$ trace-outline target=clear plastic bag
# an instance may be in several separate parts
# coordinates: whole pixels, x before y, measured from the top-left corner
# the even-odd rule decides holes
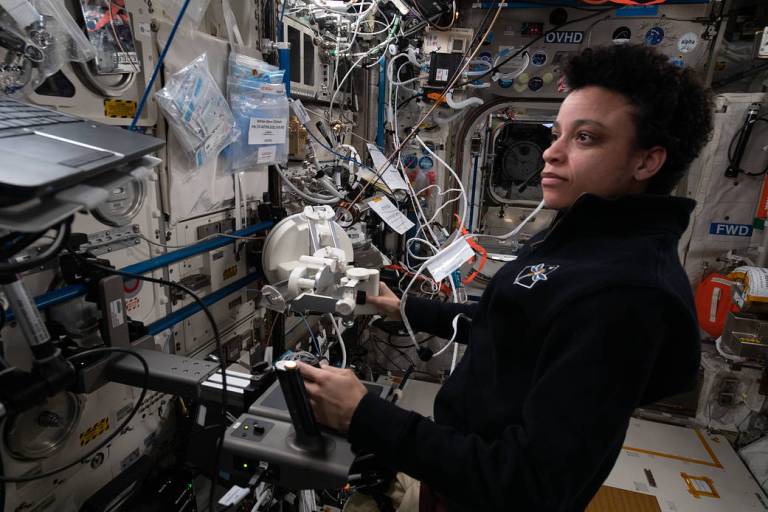
[[[215,158],[225,147],[237,140],[239,133],[236,127],[234,118],[226,100],[208,69],[206,53],[202,55],[176,73],[172,75],[165,87],[154,95],[166,118],[173,128],[179,140],[197,167],[202,165],[211,158]]]
[[[199,27],[209,6],[210,0],[190,0],[190,1],[182,21],[182,25],[190,26],[195,28]],[[157,0],[165,15],[169,20],[174,21],[178,17],[185,0]]]
[[[16,65],[27,68],[20,72],[20,79],[1,84],[5,93],[12,94],[28,83],[33,88],[38,87],[46,78],[59,70],[67,63],[72,61],[85,62],[92,60],[96,57],[96,50],[83,33],[68,11],[61,2],[50,0],[31,0],[31,5],[41,16],[41,24],[36,23],[28,26],[21,26],[13,16],[0,8],[0,26],[18,40],[21,47],[20,52],[26,57]],[[4,74],[8,73],[8,69],[3,69]]]
[[[97,54],[94,68],[97,74],[102,75],[109,74],[138,73],[142,70],[135,44],[129,12],[125,9],[124,0],[80,0],[80,4],[88,38],[96,46]]]
[[[230,104],[240,135],[239,139],[230,147],[231,171],[236,172],[259,170],[270,164],[285,164],[288,159],[288,135],[289,103],[282,80],[284,71],[257,59],[233,51],[230,55],[227,88]]]

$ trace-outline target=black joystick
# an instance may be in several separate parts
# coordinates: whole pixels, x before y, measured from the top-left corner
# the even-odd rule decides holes
[[[289,412],[295,433],[294,443],[296,448],[311,451],[321,451],[325,449],[325,444],[307,396],[306,389],[296,361],[278,361],[275,365],[276,372]]]

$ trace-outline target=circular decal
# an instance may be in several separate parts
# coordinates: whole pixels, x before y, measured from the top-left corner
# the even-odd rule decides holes
[[[539,50],[534,53],[531,58],[531,63],[536,66],[543,66],[547,61],[547,54],[543,51]]]
[[[424,170],[428,170],[432,168],[434,164],[432,158],[427,156],[422,156],[419,160],[418,164],[420,169]]]
[[[492,61],[492,54],[489,52],[483,52],[479,54],[479,59],[483,61],[490,62]]]
[[[678,50],[682,53],[688,53],[692,51],[696,48],[698,41],[698,37],[696,33],[692,32],[689,32],[680,37],[678,41]]]
[[[554,74],[550,72],[546,72],[542,77],[544,85],[545,84],[549,84],[553,82],[554,78]]]
[[[414,169],[418,164],[418,160],[416,156],[417,155],[410,154],[409,155],[405,155],[402,160],[404,166],[409,169]]]
[[[671,63],[677,67],[682,69],[685,65],[683,60],[682,55],[678,55],[677,58],[673,58],[671,59]]]
[[[520,83],[527,84],[527,83],[530,79],[530,77],[528,73],[522,73],[517,77],[517,81]]]
[[[664,38],[664,31],[661,27],[655,26],[650,29],[646,33],[644,38],[646,45],[653,46],[660,44]]]
[[[540,90],[543,87],[544,83],[543,79],[540,77],[534,77],[530,79],[528,83],[528,87],[531,91],[536,92]]]
[[[123,282],[124,291],[126,298],[130,298],[136,296],[140,291],[142,287],[142,281],[137,279],[130,279]]]
[[[522,83],[518,82],[514,84],[514,87],[515,91],[520,92],[522,92],[527,89],[527,85],[526,83]]]
[[[498,85],[502,88],[508,88],[512,86],[514,82],[512,80],[502,79],[498,81]]]
[[[612,35],[612,39],[615,44],[621,44],[629,42],[632,34],[630,29],[625,26],[621,26],[614,31]]]

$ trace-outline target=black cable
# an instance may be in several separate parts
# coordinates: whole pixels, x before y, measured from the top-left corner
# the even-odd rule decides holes
[[[130,355],[138,359],[144,368],[144,376],[142,384],[142,390],[135,406],[127,417],[114,432],[83,456],[72,462],[44,472],[27,476],[10,477],[5,475],[0,475],[0,482],[16,482],[16,483],[33,481],[48,477],[61,472],[82,462],[95,454],[108,444],[119,435],[120,435],[137,413],[144,400],[146,394],[149,388],[149,380],[150,374],[148,364],[143,356],[131,349],[120,347],[101,347],[80,352],[66,359],[71,362],[95,354],[107,352],[119,352]]]
[[[735,155],[733,155],[734,145],[740,138],[746,129],[747,125],[744,123],[734,135],[729,144],[727,154],[729,167],[736,169],[736,172],[739,173],[754,177],[764,175],[768,172],[768,163],[763,171],[754,173],[745,171],[735,165]],[[754,119],[754,124],[761,122],[768,122],[768,116],[762,116]]]
[[[74,217],[70,217],[59,224],[56,236],[51,244],[41,253],[25,261],[20,262],[0,261],[0,273],[11,274],[19,273],[34,268],[43,264],[57,255],[64,245],[71,232],[71,224]],[[44,232],[33,234],[35,238],[31,241],[25,236],[23,246],[26,246],[41,238]],[[6,258],[9,260],[16,254],[12,254]]]
[[[37,232],[33,233],[26,233],[22,234],[14,233],[8,236],[15,239],[10,241],[2,247],[0,258],[5,259],[10,259],[19,252],[41,238],[44,232]]]
[[[144,281],[178,289],[187,294],[199,305],[206,316],[212,328],[216,347],[216,355],[218,359],[222,376],[222,389],[221,412],[222,418],[226,418],[228,404],[227,395],[226,367],[220,333],[212,313],[196,293],[187,287],[179,283],[118,270],[88,261],[76,253],[71,251],[78,260],[87,265],[107,273]],[[218,469],[220,462],[224,436],[226,430],[226,426],[223,421],[216,449],[215,462],[209,498],[209,508],[214,511],[215,497],[215,490],[218,480]]]
[[[451,23],[447,26],[441,26],[436,24],[435,21],[445,15],[443,12],[427,17],[422,11],[418,1],[413,1],[414,11],[419,16],[433,29],[443,32],[450,31],[455,23],[455,18],[458,10],[456,0],[453,0],[451,6],[450,17]]]
[[[416,93],[402,101],[401,103],[397,105],[397,110],[398,110],[405,106],[413,100],[419,98],[425,97],[426,96],[422,93]]]

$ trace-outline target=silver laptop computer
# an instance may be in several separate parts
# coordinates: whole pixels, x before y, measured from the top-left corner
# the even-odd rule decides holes
[[[163,146],[165,141],[117,127],[86,120],[40,107],[23,103],[0,94],[0,207],[16,204],[32,198],[48,195],[64,189],[105,171],[126,166]]]

